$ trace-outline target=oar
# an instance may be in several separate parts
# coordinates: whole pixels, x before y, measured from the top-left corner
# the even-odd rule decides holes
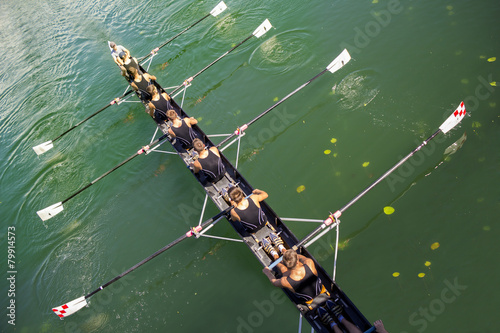
[[[252,124],[285,101],[293,95],[308,85],[313,81],[328,71],[334,73],[341,68],[350,61],[351,57],[345,48],[324,70],[300,86],[279,101],[275,104],[249,122],[239,127],[229,136],[219,143],[216,147],[220,147],[221,146],[235,136],[240,134],[245,130]]]
[[[110,106],[116,104],[123,98],[133,92],[133,90],[130,90],[126,92],[126,93],[119,97],[114,99],[108,104],[93,114],[86,118],[67,130],[63,133],[54,139],[43,143],[37,146],[33,147],[33,149],[37,155],[40,155],[53,148],[53,143],[74,129],[90,119],[106,109]]]
[[[139,62],[143,62],[153,55],[155,54],[162,48],[187,31],[201,22],[210,16],[216,17],[217,16],[221,13],[228,7],[226,5],[222,0],[217,6],[213,8],[211,12],[200,19],[180,32],[158,47],[153,50],[147,55],[138,59]]]
[[[466,113],[464,102],[461,102],[457,108],[439,128],[439,129],[406,156],[397,163],[373,183],[345,205],[327,218],[322,224],[292,248],[296,250],[302,246],[308,247],[325,234],[332,229],[339,223],[338,219],[342,214],[346,210],[368,192],[395,170],[431,141],[436,136],[441,132],[445,134],[459,123],[464,117]],[[275,267],[278,263],[282,261],[282,256],[269,266],[269,270]]]
[[[190,83],[195,78],[202,73],[219,61],[223,58],[230,53],[254,36],[258,38],[265,34],[272,26],[269,20],[267,18],[255,31],[246,38],[230,49],[197,73],[187,79],[179,86],[168,94],[172,95],[183,87]]]
[[[164,144],[161,141],[167,138],[168,134],[165,134],[153,142],[137,151],[136,153],[125,160],[96,179],[80,189],[67,198],[62,201],[45,208],[37,212],[42,221],[46,221],[59,213],[64,210],[63,205],[65,203],[97,182],[138,156],[145,152],[146,153],[154,146]]]
[[[304,247],[308,247],[323,235],[335,226],[334,221],[340,217],[345,210],[346,210],[395,170],[404,163],[441,132],[445,134],[458,124],[464,117],[466,113],[464,102],[461,102],[457,108],[439,128],[439,129],[406,156],[397,163],[368,187],[360,193],[340,209],[326,219],[321,226],[316,229],[300,242],[297,247],[304,245]],[[316,234],[323,230],[323,232],[314,239],[311,240]]]
[[[226,216],[233,207],[233,205],[213,217],[207,220],[200,225],[192,229],[177,239],[151,255],[130,268],[85,296],[80,297],[67,303],[52,309],[55,314],[61,318],[69,316],[87,305],[87,299],[97,293],[126,275],[130,273],[149,261],[186,239],[198,233],[209,224],[216,224],[222,217]]]

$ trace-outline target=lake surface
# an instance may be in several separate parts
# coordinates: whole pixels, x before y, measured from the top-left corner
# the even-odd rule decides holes
[[[469,115],[447,135],[440,134],[404,165],[347,210],[341,220],[337,283],[371,322],[382,318],[389,332],[497,332],[495,319],[500,305],[498,253],[500,198],[500,100],[496,85],[500,80],[499,1],[233,1],[227,1],[228,9],[217,18],[210,17],[162,49],[153,59],[149,70],[163,87],[175,87],[252,33],[267,17],[275,28],[259,39],[254,37],[194,80],[185,97],[184,110],[199,120],[199,126],[208,134],[231,133],[324,69],[346,47],[353,60],[335,74],[326,73],[248,129],[242,140],[238,169],[253,186],[269,192],[268,204],[282,217],[322,219],[343,206],[437,130],[463,100]],[[150,142],[156,127],[139,102],[114,105],[57,141],[51,150],[38,157],[31,147],[54,138],[122,94],[128,86],[108,53],[108,39],[123,45],[139,58],[209,12],[217,1],[4,1],[0,3],[0,193],[2,290],[0,332],[298,332],[299,313],[290,302],[278,297],[247,247],[239,243],[204,238],[185,241],[91,298],[89,307],[62,321],[52,314],[51,308],[85,295],[185,233],[199,222],[204,196],[201,188],[176,156],[157,153],[141,156],[67,202],[62,213],[43,223],[35,212],[62,200]],[[309,248],[327,271],[333,272],[334,231]],[[212,235],[235,238],[237,233],[224,220],[211,230]],[[286,222],[300,239],[317,226],[310,223]],[[15,234],[15,257],[8,261],[9,231]],[[9,324],[10,304],[15,300],[15,326]],[[223,153],[233,162],[236,157],[236,144]],[[205,219],[219,212],[208,202]],[[396,210],[390,216],[383,212],[388,205]],[[301,331],[311,331],[306,322]]]

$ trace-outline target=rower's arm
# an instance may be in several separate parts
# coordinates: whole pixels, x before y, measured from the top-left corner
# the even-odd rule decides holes
[[[276,279],[274,275],[268,267],[266,267],[261,271],[267,276],[269,280],[275,287],[279,287],[281,288],[285,287],[282,285],[281,279]]]
[[[166,93],[164,91],[161,95],[168,101],[170,100],[170,96]]]
[[[146,80],[151,81],[151,80],[155,81],[158,79],[153,75],[148,74],[150,73],[144,73],[144,78],[145,76]]]
[[[127,54],[128,57],[130,57],[130,53],[129,50],[123,47],[123,51]]]
[[[123,62],[121,60],[118,56],[113,56],[113,58],[116,64],[120,66],[123,66]]]
[[[194,173],[197,173],[201,171],[202,169],[202,167],[198,160],[197,160],[193,162],[193,165],[192,163]]]
[[[149,108],[151,111],[152,112],[154,113],[155,109],[155,107],[153,103],[149,102],[148,104]]]
[[[258,189],[254,189],[252,193],[256,196],[255,199],[257,199],[258,202],[265,200],[267,197],[268,199],[268,194],[264,191]]]
[[[235,221],[239,222],[241,220],[237,213],[236,213],[233,208],[231,211],[231,217],[233,221]],[[235,205],[232,201],[233,206],[235,206]]]
[[[198,123],[197,119],[194,118],[194,117],[191,117],[187,118],[187,120],[188,121],[190,125],[194,125]]]

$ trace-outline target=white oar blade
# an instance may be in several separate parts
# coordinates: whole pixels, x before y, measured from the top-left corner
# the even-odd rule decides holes
[[[327,66],[327,70],[333,73],[340,69],[341,68],[351,60],[351,56],[350,55],[346,49],[344,49],[340,55],[336,58]]]
[[[214,7],[210,13],[211,15],[215,17],[219,15],[221,13],[227,8],[226,4],[222,1],[215,7]]]
[[[462,101],[455,111],[448,118],[439,128],[443,133],[446,133],[458,124],[464,117],[466,113],[464,102]]]
[[[41,221],[45,221],[51,218],[59,213],[64,210],[62,203],[63,202],[59,202],[39,211],[37,211],[38,216],[43,220]]]
[[[267,18],[253,33],[254,36],[258,38],[265,34],[268,31],[272,28],[272,26],[269,20]]]
[[[52,309],[55,314],[61,318],[67,317],[76,312],[87,305],[87,300],[86,302],[85,296],[83,296],[63,305],[53,308]]]
[[[40,155],[53,148],[53,142],[51,141],[47,141],[37,146],[33,147],[33,149],[37,155]]]

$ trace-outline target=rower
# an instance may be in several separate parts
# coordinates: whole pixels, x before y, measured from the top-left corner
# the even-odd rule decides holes
[[[111,54],[115,62],[118,66],[123,66],[123,62],[121,58],[119,56],[120,53],[124,52],[130,56],[130,52],[125,48],[121,45],[116,45],[116,43],[112,42],[110,42],[109,45],[112,50],[111,49]]]
[[[128,77],[130,76],[129,72],[132,67],[136,68],[139,72],[139,65],[137,59],[133,57],[131,57],[129,51],[125,52],[123,51],[119,53],[119,57],[122,63],[121,67],[123,76]]]
[[[192,165],[194,173],[199,173],[204,174],[208,182],[214,183],[218,181],[224,177],[225,173],[225,168],[221,159],[219,150],[215,147],[211,147],[207,150],[204,143],[199,139],[197,138],[193,140],[193,146],[194,150],[198,153],[198,159],[193,162]]]
[[[193,146],[193,140],[196,139],[196,134],[191,126],[197,124],[197,120],[192,117],[188,117],[181,119],[176,112],[176,111],[171,109],[167,111],[167,117],[172,123],[168,130],[169,134],[173,137],[178,138],[181,144],[184,149],[191,149]]]
[[[231,218],[233,221],[240,222],[247,232],[261,245],[263,250],[275,260],[279,258],[277,250],[282,254],[286,251],[283,240],[274,232],[275,230],[273,226],[268,222],[267,217],[259,204],[269,196],[265,191],[254,189],[252,193],[247,199],[241,189],[237,187],[230,187],[228,192],[231,203],[234,207],[231,211]],[[266,226],[267,226],[266,232],[258,232]]]
[[[131,67],[129,71],[131,75],[131,80],[130,84],[133,89],[138,93],[142,101],[147,102],[151,99],[151,95],[147,91],[148,86],[152,84],[152,81],[156,81],[156,77],[147,73],[140,73],[135,67]]]
[[[284,252],[282,262],[276,266],[283,276],[277,280],[268,267],[263,268],[263,272],[274,286],[287,289],[294,293],[297,298],[303,302],[297,306],[300,310],[305,311],[312,310],[329,299],[329,294],[319,277],[313,260],[297,253],[293,249],[289,249]]]
[[[254,189],[251,196],[246,200],[245,195],[241,189],[237,187],[233,187],[228,190],[232,205],[236,208],[231,209],[231,217],[233,221],[241,222],[244,228],[251,233],[255,233],[267,224],[267,218],[260,205],[260,202],[266,199],[268,195],[265,191]]]
[[[158,123],[162,123],[168,120],[167,115],[168,110],[172,109],[170,102],[170,97],[166,92],[158,93],[158,90],[155,85],[150,85],[146,88],[147,93],[151,95],[151,99],[148,104],[149,108],[149,113],[152,118]]]
[[[272,272],[266,266],[263,271],[275,287],[286,288],[293,292],[300,299],[306,304],[311,304],[313,299],[318,295],[325,292],[326,290],[322,284],[317,271],[313,260],[297,253],[293,249],[289,249],[284,252],[282,263],[277,265],[283,276],[281,279],[276,279]]]

